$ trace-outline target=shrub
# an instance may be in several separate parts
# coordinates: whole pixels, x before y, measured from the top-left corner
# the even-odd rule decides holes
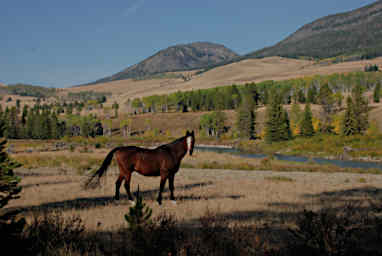
[[[58,212],[49,213],[45,212],[40,216],[35,215],[31,224],[27,228],[24,235],[24,242],[28,249],[28,255],[57,255],[57,251],[63,251],[70,252],[73,256],[73,252],[77,252],[80,256],[90,251],[94,251],[96,246],[91,240],[86,238],[85,233],[85,228],[80,217],[76,216],[65,218]]]
[[[370,220],[369,213],[364,214],[360,212],[360,208],[350,204],[345,206],[342,211],[336,213],[334,209],[326,209],[316,213],[312,211],[304,211],[297,221],[297,228],[289,230],[295,239],[290,245],[291,253],[293,254],[318,255],[365,255],[363,242],[365,236],[362,231]]]

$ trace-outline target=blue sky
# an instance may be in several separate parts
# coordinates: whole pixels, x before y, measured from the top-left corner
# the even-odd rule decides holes
[[[252,0],[195,0],[191,1],[177,0],[64,0],[0,0],[0,82],[8,84],[20,82],[51,87],[65,87],[88,82],[113,74],[150,56],[160,50],[176,44],[206,41],[222,44],[240,54],[245,54],[276,43],[295,31],[303,25],[323,16],[355,9],[374,2],[366,0],[322,0],[318,1],[296,0],[289,1],[281,0],[258,1]]]

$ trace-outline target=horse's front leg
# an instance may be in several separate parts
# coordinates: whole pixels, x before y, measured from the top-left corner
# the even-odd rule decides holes
[[[175,202],[174,191],[174,182],[175,174],[173,174],[169,176],[169,181],[170,197],[170,201],[171,199],[174,203]]]
[[[158,204],[161,205],[162,199],[162,193],[164,189],[167,178],[167,176],[161,176],[160,184],[160,188],[159,193],[157,200]]]

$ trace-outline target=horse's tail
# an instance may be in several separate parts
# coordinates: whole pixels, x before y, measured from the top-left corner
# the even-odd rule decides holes
[[[84,186],[85,189],[92,189],[98,187],[100,184],[100,180],[107,170],[112,161],[114,153],[120,149],[120,147],[116,147],[108,153],[101,166],[95,173],[91,174],[91,176],[85,181]]]

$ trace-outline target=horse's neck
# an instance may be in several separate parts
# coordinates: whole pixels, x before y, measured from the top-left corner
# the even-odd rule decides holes
[[[184,138],[174,143],[170,144],[171,150],[178,161],[179,161],[184,157],[187,152],[187,147],[183,146],[185,145],[185,138]]]

